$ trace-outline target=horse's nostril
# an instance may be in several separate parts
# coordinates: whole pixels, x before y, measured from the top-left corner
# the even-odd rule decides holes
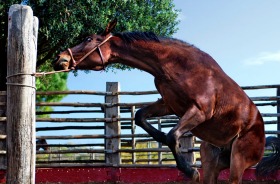
[[[55,62],[59,60],[60,58],[60,56],[57,56],[55,60]]]
[[[53,67],[55,64],[56,66],[56,64],[60,57],[58,55],[52,62]]]

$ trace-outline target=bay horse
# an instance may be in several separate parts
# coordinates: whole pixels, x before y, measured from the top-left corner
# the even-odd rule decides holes
[[[60,53],[54,63],[54,70],[64,70],[75,69],[100,71],[110,64],[118,63],[143,70],[154,76],[155,85],[162,98],[152,104],[137,111],[135,115],[135,123],[141,127],[157,141],[167,145],[173,153],[178,168],[195,182],[200,181],[199,172],[190,165],[184,158],[179,148],[179,139],[188,131],[202,140],[201,147],[201,159],[203,171],[203,183],[216,183],[220,171],[230,167],[230,183],[234,184],[241,183],[244,170],[258,163],[263,156],[265,144],[264,122],[260,113],[255,105],[236,82],[231,79],[221,68],[211,56],[192,45],[179,40],[165,37],[159,37],[150,32],[137,32],[111,33],[117,23],[115,19],[109,23],[102,34],[94,34],[85,38],[83,42]],[[178,124],[166,134],[158,130],[148,123],[146,119],[152,117],[156,117],[174,114],[180,117]]]

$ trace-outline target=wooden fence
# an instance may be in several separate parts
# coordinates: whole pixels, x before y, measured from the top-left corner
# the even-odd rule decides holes
[[[50,106],[54,108],[54,111],[44,112],[37,110],[36,127],[37,135],[37,139],[45,139],[49,142],[48,146],[50,150],[41,150],[37,151],[37,162],[36,167],[66,167],[85,166],[98,167],[102,166],[123,167],[175,167],[175,162],[169,148],[155,141],[139,127],[135,126],[134,117],[136,110],[153,102],[120,102],[127,96],[137,96],[141,95],[142,100],[148,95],[157,95],[158,91],[128,92],[119,91],[119,83],[107,83],[107,92],[87,91],[38,92],[37,95],[56,95],[67,94],[71,102],[37,102],[37,107]],[[260,110],[265,121],[266,126],[266,134],[275,135],[279,135],[279,116],[280,118],[279,105],[280,97],[279,93],[280,85],[267,85],[263,86],[251,86],[242,88],[249,93],[254,93],[254,97],[251,97]],[[6,119],[5,115],[6,105],[6,92],[0,92],[0,153],[1,169],[6,169],[6,146],[5,142],[6,136]],[[188,132],[181,141],[181,149],[185,154],[187,159],[192,162],[194,166],[200,167],[199,159],[199,141]],[[149,119],[149,122],[158,129],[166,132],[176,124],[179,119],[175,116],[166,116]],[[79,102],[79,96],[88,96],[87,99],[94,96],[102,96],[104,100],[97,101]],[[277,95],[267,96],[258,96],[259,94],[266,93],[267,90]],[[50,115],[50,117],[40,117],[41,114]],[[75,130],[79,132],[74,135],[69,134]],[[70,133],[65,135],[64,131]],[[74,103],[72,99],[77,99]],[[267,128],[269,126],[273,126],[273,128]]]
[[[105,96],[105,102],[91,103],[70,103],[66,102],[58,103],[37,103],[37,106],[50,106],[54,107],[58,106],[69,107],[73,107],[73,109],[67,111],[61,112],[54,111],[49,113],[91,113],[93,117],[87,118],[37,118],[37,123],[44,122],[54,123],[61,122],[75,123],[75,126],[43,127],[37,128],[37,131],[64,130],[67,129],[93,129],[92,134],[88,135],[43,136],[37,136],[37,138],[49,140],[54,139],[92,139],[92,144],[49,144],[56,150],[38,151],[37,154],[54,154],[59,155],[57,160],[45,159],[45,161],[37,161],[37,167],[47,167],[51,166],[56,167],[69,165],[81,166],[81,164],[89,166],[145,166],[149,165],[158,166],[165,163],[174,166],[175,163],[168,148],[165,146],[155,142],[150,136],[143,131],[140,133],[135,130],[134,115],[136,110],[153,102],[146,102],[120,103],[119,98],[123,95],[143,95],[158,94],[157,91],[135,92],[123,92],[119,91],[119,83],[107,83],[106,92],[84,91],[52,92],[38,92],[37,95],[56,95],[60,94],[77,95],[100,95]],[[159,129],[164,129],[173,127],[178,120],[177,116],[165,116],[167,117],[155,118],[148,120]],[[87,153],[90,160],[70,160],[60,155],[69,153],[76,154]],[[92,108],[90,110],[73,110],[82,107]],[[101,134],[93,134],[97,130],[102,130]],[[57,150],[56,147],[67,148],[66,150]],[[98,113],[102,115],[98,118],[94,117]],[[84,126],[90,122],[91,126]],[[187,152],[186,146],[182,148]],[[190,136],[186,139],[192,139]],[[73,149],[74,146],[79,149]],[[76,125],[80,123],[82,125]],[[42,114],[42,112],[37,113]]]
[[[37,137],[39,139],[45,139],[50,142],[52,140],[56,141],[67,140],[73,141],[76,143],[60,144],[49,144],[50,149],[46,151],[41,150],[37,151],[37,167],[94,166],[134,167],[160,167],[162,166],[175,167],[175,162],[171,153],[168,147],[156,142],[147,134],[135,126],[134,115],[137,109],[149,104],[153,102],[120,102],[123,96],[132,95],[142,95],[143,100],[145,95],[153,95],[158,94],[157,91],[129,92],[120,92],[118,83],[107,83],[107,92],[85,91],[43,92],[37,92],[37,95],[53,95],[66,94],[73,97],[73,99],[79,99],[76,95],[99,96],[105,96],[105,102],[45,102],[37,103],[37,106],[50,106],[55,108],[60,107],[63,109],[71,108],[67,110],[56,110],[46,113],[56,117],[44,118],[37,118],[37,133],[44,133],[45,134]],[[259,108],[265,120],[266,126],[274,125],[275,129],[266,129],[266,134],[279,135],[279,99],[280,101],[279,91],[280,85],[266,85],[264,86],[254,86],[242,87],[247,91],[257,91],[256,93],[267,90],[274,90],[275,96],[256,96],[251,98]],[[199,148],[199,141],[188,132],[181,141],[181,148],[188,160],[192,162],[194,166],[200,167]],[[158,129],[166,132],[178,122],[177,116],[166,116],[149,119],[149,122]],[[56,133],[56,135],[46,135],[46,132],[62,132],[66,130],[79,130],[79,135],[58,135],[61,133]],[[88,130],[92,130],[92,133],[83,134],[83,130]],[[68,117],[58,117],[58,114],[67,114]],[[90,143],[79,143],[84,141],[84,139],[90,140]],[[266,111],[262,109],[267,107],[273,108]],[[49,126],[38,126],[43,123]],[[37,112],[37,114],[42,114],[45,112]],[[80,110],[81,107],[88,109]],[[55,124],[55,126],[50,126],[51,124]]]

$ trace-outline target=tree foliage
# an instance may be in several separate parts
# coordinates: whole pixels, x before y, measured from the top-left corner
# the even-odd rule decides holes
[[[58,1],[48,0],[41,0],[31,4],[35,15],[39,16],[40,25],[38,45],[39,50],[38,51],[38,66],[40,66],[48,60],[54,57],[57,51],[64,50],[82,40],[85,36],[93,33],[97,33],[103,30],[107,23],[114,18],[118,18],[118,25],[115,31],[117,32],[137,30],[140,31],[152,31],[159,35],[166,36],[171,36],[176,30],[178,11],[174,9],[174,6],[171,0],[145,0],[141,1],[127,0],[101,0],[97,1],[83,0],[76,1],[62,0]]]
[[[100,32],[112,18],[118,18],[118,25],[115,31],[119,32],[136,30],[139,31],[152,31],[161,36],[171,36],[176,30],[178,12],[175,8],[172,0],[95,0],[29,0],[28,4],[32,7],[34,14],[39,20],[37,71],[47,71],[52,70],[51,63],[59,52],[80,42],[86,35]],[[0,1],[0,41],[1,45],[0,50],[0,55],[2,59],[0,66],[0,90],[5,89],[6,78],[6,46],[7,32],[8,10],[11,5],[20,2],[13,0]],[[66,90],[66,86],[67,74],[58,74],[37,79],[37,89],[41,91],[48,90]],[[127,67],[120,65],[115,65],[110,69],[127,69]],[[55,100],[53,99],[41,98],[47,100]]]

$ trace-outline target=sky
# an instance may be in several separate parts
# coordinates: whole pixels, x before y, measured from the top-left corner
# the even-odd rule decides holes
[[[280,10],[280,1],[276,0],[265,1],[261,0],[248,0],[244,1],[240,0],[231,1],[215,0],[208,1],[196,0],[174,0],[175,8],[181,10],[179,17],[180,22],[177,33],[173,35],[173,37],[187,42],[194,45],[212,56],[229,76],[235,80],[241,86],[253,85],[274,84],[280,83],[280,73],[278,69],[280,66]],[[122,90],[144,90],[155,89],[153,81],[153,77],[146,73],[135,70],[125,72],[121,71],[104,73],[96,72],[92,72],[89,75],[79,71],[79,77],[74,77],[74,75],[70,74],[68,82],[69,89],[86,89],[89,85],[85,82],[81,83],[77,82],[82,79],[91,83],[91,88],[105,90],[105,81],[117,81],[121,83]]]
[[[216,0],[207,1],[201,0],[174,0],[176,10],[180,8],[178,31],[173,37],[184,41],[194,45],[205,52],[211,55],[229,76],[241,86],[276,84],[280,84],[280,10],[280,0],[274,0],[265,1],[261,0],[236,0],[232,1]],[[140,91],[155,90],[153,76],[147,73],[137,70],[130,71],[104,72],[90,72],[88,75],[81,70],[76,78],[71,72],[67,83],[69,90],[83,90],[106,91],[106,82],[119,82],[122,91]],[[159,96],[155,95],[150,97],[134,97],[122,98],[120,102],[133,101],[155,101]],[[249,96],[275,96],[276,90],[264,90],[257,92],[248,92]],[[79,99],[79,102],[95,102],[95,98],[89,96]],[[67,102],[72,101],[77,101],[77,97],[67,96],[63,101]],[[267,108],[264,110],[275,113],[275,108]]]

